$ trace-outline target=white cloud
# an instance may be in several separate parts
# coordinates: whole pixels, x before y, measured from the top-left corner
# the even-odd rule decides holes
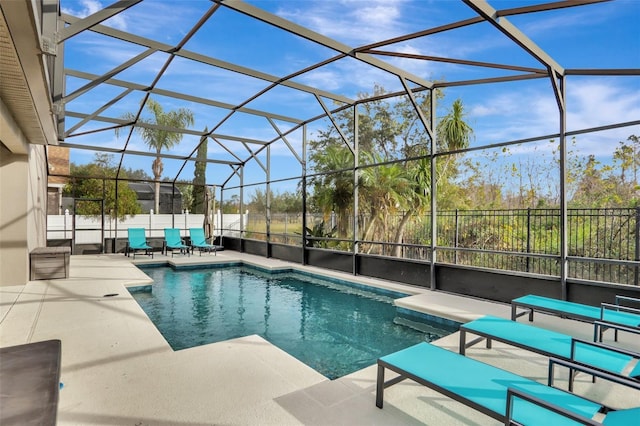
[[[640,115],[640,88],[637,84],[634,86],[614,85],[611,81],[601,82],[594,80],[587,80],[583,82],[576,82],[568,87],[569,92],[567,97],[568,115],[567,121],[569,129],[576,129],[594,127],[619,122],[637,120]]]
[[[550,88],[546,91],[532,89],[501,93],[480,103],[466,103],[469,114],[468,118],[476,133],[478,144],[487,144],[557,133],[559,129],[559,114],[555,99]],[[604,79],[568,80],[566,97],[567,113],[567,128],[568,132],[637,120],[640,115],[640,91],[620,80]],[[640,134],[640,125],[587,134],[581,134],[576,136],[581,154],[606,155],[610,156],[618,141],[626,140],[630,134]]]
[[[74,49],[73,55],[77,55],[76,61],[82,60],[82,70],[91,72],[91,67],[100,68],[95,70],[96,74],[101,74],[131,59],[146,50],[144,47],[120,41],[115,39],[107,38],[95,35],[88,37],[84,37],[74,42],[68,50]],[[164,52],[156,52],[131,67],[131,71],[142,64],[141,69],[146,74],[154,76],[160,69],[166,60],[167,56]],[[75,64],[71,63],[69,67],[74,68]],[[89,56],[93,60],[87,60]]]
[[[397,5],[387,2],[375,4],[375,2],[371,2],[372,4],[367,7],[358,8],[353,12],[353,16],[356,17],[357,22],[366,22],[370,25],[376,27],[376,28],[383,27],[383,28],[396,26],[398,18],[400,18],[401,13]]]
[[[478,118],[481,117],[501,115],[512,113],[517,102],[517,98],[511,93],[505,93],[487,100],[487,101],[480,104],[471,105],[469,112],[470,116]]]
[[[533,37],[538,36],[545,36],[550,37],[557,33],[560,28],[563,33],[569,33],[577,28],[583,30],[585,25],[596,26],[606,21],[609,17],[609,13],[601,8],[597,10],[586,7],[584,8],[574,8],[571,10],[565,10],[564,13],[558,13],[550,15],[538,14],[535,19],[532,19],[521,25],[522,31],[526,34]],[[518,21],[514,18],[510,18],[509,21]]]
[[[305,84],[314,87],[321,87],[325,90],[330,92],[332,91],[336,91],[341,88],[344,82],[341,73],[334,70],[315,70],[302,75],[299,80]]]
[[[104,6],[99,0],[80,0],[78,3],[78,9],[68,8],[63,7],[61,12],[83,18],[90,16],[104,8]],[[104,22],[105,25],[122,30],[126,30],[128,26],[127,21],[122,15],[115,15]]]
[[[399,0],[394,1],[376,0],[365,2],[358,0],[346,0],[344,1],[304,1],[304,7],[296,9],[280,9],[277,13],[284,18],[308,27],[321,34],[354,46],[369,43],[402,34],[402,5],[405,1]]]

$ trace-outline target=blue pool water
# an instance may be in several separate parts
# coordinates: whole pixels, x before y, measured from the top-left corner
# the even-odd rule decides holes
[[[392,304],[393,298],[405,295],[295,272],[268,273],[257,269],[244,267],[208,268],[177,270],[167,267],[142,268],[154,281],[154,285],[131,289],[132,294],[174,350],[182,349],[254,334],[259,335],[332,380],[373,364],[379,357],[423,341],[431,341],[458,330],[455,323],[424,322],[423,319],[401,313]]]

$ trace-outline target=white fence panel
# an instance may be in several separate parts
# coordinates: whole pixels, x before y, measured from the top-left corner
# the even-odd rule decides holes
[[[47,218],[47,239],[71,239],[73,226],[72,225],[72,217],[69,215],[48,215]]]
[[[104,227],[104,238],[127,238],[127,228],[145,228],[148,238],[164,238],[164,228],[179,228],[183,237],[189,236],[188,228],[204,227],[204,214],[196,214],[184,213],[175,215],[167,214],[141,214],[133,216],[128,216],[121,220],[114,219],[109,216],[105,216]],[[101,243],[101,220],[99,216],[78,216],[76,218],[76,244],[84,244]],[[215,237],[222,234],[222,228],[225,236],[240,236],[240,217],[244,216],[243,223],[247,222],[247,215],[233,214],[223,214],[219,211],[212,216],[213,233]],[[73,235],[73,215],[48,215],[47,220],[47,239],[71,239]]]

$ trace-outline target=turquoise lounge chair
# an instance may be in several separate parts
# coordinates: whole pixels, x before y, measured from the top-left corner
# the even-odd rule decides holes
[[[576,363],[598,372],[597,376],[610,379],[609,375],[615,376],[615,381],[640,390],[640,354],[632,351],[603,344],[576,339],[569,335],[493,316],[486,316],[464,324],[460,328],[460,354],[464,355],[466,349],[481,341],[486,339],[486,347],[490,349],[492,340],[501,342],[546,356]],[[468,342],[466,336],[470,333],[482,337]],[[569,382],[569,390],[573,390],[573,383],[574,375],[572,370]]]
[[[146,232],[144,228],[128,228],[128,238],[127,245],[125,249],[125,253],[128,258],[132,252],[135,260],[136,251],[143,251],[145,255],[150,255],[153,259],[153,248],[147,243],[146,236]]]
[[[166,255],[170,249],[173,258],[175,250],[179,250],[180,253],[189,255],[189,246],[185,245],[180,235],[180,230],[176,228],[164,228],[164,234],[165,236],[163,246],[163,251]]]
[[[216,246],[208,243],[204,233],[204,229],[200,228],[190,228],[189,231],[190,235],[191,247],[192,250],[198,248],[201,257],[202,251],[209,252],[213,251],[215,256],[217,253]]]
[[[529,321],[533,321],[534,311],[538,311],[569,318],[590,322],[594,324],[594,341],[602,341],[603,334],[606,329],[615,329],[614,339],[617,340],[617,335],[619,330],[637,334],[640,334],[640,310],[622,305],[622,301],[630,301],[640,303],[640,300],[623,296],[616,296],[616,304],[602,303],[600,307],[587,305],[534,295],[527,295],[511,301],[511,319],[515,321],[518,317],[529,314]],[[518,314],[518,307],[526,309]]]
[[[614,411],[610,408],[577,395],[552,387],[427,343],[421,343],[378,359],[378,370],[376,390],[376,407],[382,408],[385,388],[406,379],[410,379],[447,396],[506,424],[537,425],[577,425],[575,424],[626,426],[632,420],[637,420],[640,415],[640,407]],[[385,368],[396,372],[399,376],[385,382]],[[602,424],[591,419],[598,413],[607,413]]]

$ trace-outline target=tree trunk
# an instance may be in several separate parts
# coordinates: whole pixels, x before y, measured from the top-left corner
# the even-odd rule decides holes
[[[404,213],[401,221],[396,232],[395,241],[396,245],[394,246],[392,255],[395,257],[400,257],[401,253],[401,249],[402,247],[398,244],[401,244],[406,226],[411,215],[411,211],[409,210]]]
[[[363,233],[362,240],[366,241],[369,234],[376,220],[376,217],[372,215],[370,220],[365,229]],[[367,251],[367,254],[369,254],[371,250],[371,246],[370,245]]]
[[[160,179],[162,175],[163,169],[162,160],[158,155],[152,164],[152,170],[154,175],[155,183],[155,191],[154,198],[155,202],[154,204],[155,210],[154,210],[156,214],[160,214],[159,202],[160,200]]]

